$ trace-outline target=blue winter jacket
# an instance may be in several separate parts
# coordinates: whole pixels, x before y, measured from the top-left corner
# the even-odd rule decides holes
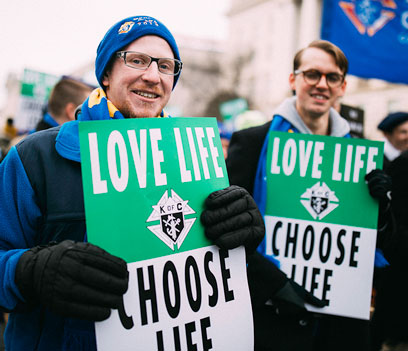
[[[81,350],[96,350],[93,322],[64,318],[54,314],[42,305],[30,305],[25,302],[14,281],[16,265],[20,257],[28,248],[47,243],[52,240],[61,241],[68,239],[82,242],[85,237],[85,219],[83,205],[82,185],[78,136],[78,121],[65,123],[62,127],[53,128],[32,134],[10,150],[7,156],[0,165],[0,306],[11,312],[5,334],[6,349],[15,351],[44,350],[50,351]]]

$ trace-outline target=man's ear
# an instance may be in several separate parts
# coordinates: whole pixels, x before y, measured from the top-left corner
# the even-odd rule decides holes
[[[77,106],[74,103],[70,102],[65,106],[64,112],[65,110],[65,114],[67,121],[71,121],[75,120],[75,111]]]
[[[104,72],[102,83],[103,87],[102,88],[110,86],[109,85],[109,81],[110,73],[108,70]]]
[[[294,73],[292,73],[294,72],[290,73],[289,78],[289,85],[292,91],[296,91],[295,81],[296,77]]]
[[[340,88],[339,88],[340,90],[338,96],[338,97],[342,97],[344,96],[347,85],[347,81],[344,78],[344,80]]]

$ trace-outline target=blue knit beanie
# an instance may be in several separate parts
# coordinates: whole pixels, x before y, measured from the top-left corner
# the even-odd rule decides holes
[[[108,64],[115,53],[139,38],[146,35],[155,35],[160,37],[167,41],[173,52],[175,58],[180,60],[178,48],[174,38],[168,29],[159,21],[153,17],[145,16],[132,16],[118,22],[108,30],[97,49],[97,54],[95,64],[95,71],[96,77],[101,87],[103,87],[102,83],[104,74]],[[174,77],[173,89],[176,84],[181,72]]]

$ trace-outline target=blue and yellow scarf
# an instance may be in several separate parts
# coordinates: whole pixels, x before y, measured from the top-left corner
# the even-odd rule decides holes
[[[89,97],[85,101],[82,106],[81,113],[78,117],[78,121],[102,120],[115,119],[123,119],[125,118],[122,114],[113,104],[107,97],[103,89],[99,88],[93,90]],[[163,110],[158,117],[169,117]]]
[[[79,122],[86,121],[93,121],[115,119],[122,119],[126,118],[122,114],[107,97],[103,89],[97,87],[90,95],[83,104],[80,112],[77,117],[77,120],[63,124],[58,134],[56,141],[56,151],[63,157],[73,161],[80,162],[79,134],[78,127]],[[170,117],[163,110],[158,117]]]

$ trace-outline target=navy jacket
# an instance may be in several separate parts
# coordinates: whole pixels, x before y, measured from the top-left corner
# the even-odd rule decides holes
[[[26,304],[14,282],[15,269],[20,256],[28,248],[54,241],[62,241],[68,239],[76,241],[83,241],[86,233],[82,186],[81,167],[80,162],[61,156],[56,149],[56,141],[60,126],[32,134],[11,149],[7,156],[0,165],[0,301],[3,308],[11,311],[5,334],[5,341],[7,350],[66,350],[69,343],[73,349],[80,349],[71,343],[75,340],[82,345],[87,345],[88,350],[96,350],[93,323],[59,317],[40,305],[32,306]],[[59,137],[59,143],[66,146],[70,144],[72,138],[64,138],[64,132]],[[74,151],[71,158],[76,158]]]

